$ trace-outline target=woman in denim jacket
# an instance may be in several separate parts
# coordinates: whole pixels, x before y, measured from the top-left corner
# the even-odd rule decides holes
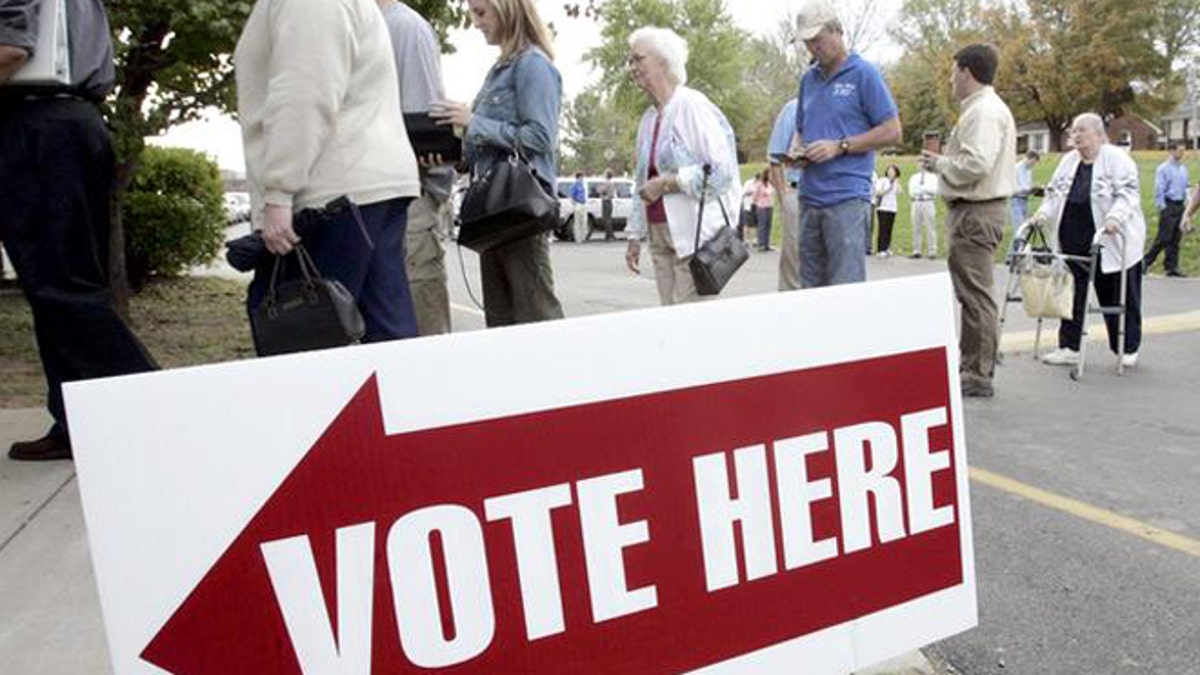
[[[694,252],[704,164],[711,167],[700,239],[701,243],[713,237],[741,201],[741,186],[733,130],[720,110],[706,96],[686,86],[687,42],[669,29],[643,27],[629,37],[629,66],[635,82],[653,101],[640,122],[637,140],[637,184],[642,203],[634,205],[627,229],[629,242],[625,258],[629,268],[637,274],[642,240],[648,236],[660,299],[664,306],[699,299],[687,261]]]
[[[494,163],[507,160],[516,151],[528,161],[552,194],[556,180],[556,157],[561,96],[561,77],[554,65],[550,34],[541,20],[532,0],[469,0],[469,6],[475,24],[489,44],[500,46],[501,51],[472,107],[452,102],[435,103],[431,115],[444,124],[452,124],[463,130],[465,156],[474,177],[483,176]],[[480,261],[486,323],[491,327],[562,318],[563,310],[554,293],[547,238],[542,235],[533,235],[481,254]]]

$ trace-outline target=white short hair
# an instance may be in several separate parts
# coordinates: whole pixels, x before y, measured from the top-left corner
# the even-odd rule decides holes
[[[1087,112],[1079,115],[1074,118],[1072,124],[1072,128],[1088,128],[1099,133],[1102,138],[1107,142],[1108,140],[1106,128],[1103,120],[1098,114],[1091,112]]]
[[[666,62],[671,79],[678,85],[683,85],[687,83],[687,65],[689,50],[687,43],[684,39],[672,30],[658,27],[649,26],[636,29],[627,39],[630,49],[639,46],[643,47]]]

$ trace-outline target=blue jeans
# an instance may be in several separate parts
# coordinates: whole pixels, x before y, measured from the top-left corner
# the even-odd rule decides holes
[[[773,215],[773,207],[759,207],[756,212],[757,228],[757,243],[760,250],[767,250],[770,245],[770,239]]]
[[[398,198],[358,207],[361,218],[361,226],[351,210],[343,210],[304,237],[302,242],[322,276],[340,281],[356,299],[365,322],[366,333],[362,342],[376,342],[417,336],[418,332],[405,264],[405,237],[407,225],[407,208],[412,199]],[[248,292],[247,303],[251,313],[267,294],[273,261],[268,261],[257,269]],[[293,256],[288,256],[279,280],[296,276],[300,273]]]
[[[805,203],[801,211],[800,256],[800,275],[802,288],[810,288],[861,282],[866,280],[865,257],[864,252],[867,248],[867,239],[871,216],[871,203],[865,200],[852,199],[829,207],[822,207]]]

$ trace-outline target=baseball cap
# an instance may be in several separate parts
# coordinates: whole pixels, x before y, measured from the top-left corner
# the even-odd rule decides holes
[[[833,5],[826,0],[809,0],[802,4],[796,15],[796,39],[803,41],[810,40],[816,37],[826,23],[839,19],[837,12]]]

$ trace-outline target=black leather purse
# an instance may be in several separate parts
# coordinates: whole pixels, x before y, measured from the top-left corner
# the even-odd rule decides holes
[[[260,357],[350,345],[359,342],[365,334],[365,323],[352,294],[337,280],[321,278],[310,254],[298,243],[293,250],[300,267],[302,277],[279,283],[278,278],[281,267],[288,256],[277,256],[273,266],[267,295],[255,310],[251,322],[256,351]]]
[[[718,194],[716,200],[720,206],[725,223],[714,236],[701,246],[700,240],[708,181],[712,171],[711,165],[705,164],[703,168],[703,179],[697,225],[694,254],[689,261],[689,266],[698,294],[704,296],[717,295],[749,257],[749,253],[745,245],[733,230],[723,201]]]
[[[458,243],[477,252],[482,253],[505,244],[553,229],[558,222],[559,203],[534,169],[517,151],[506,160],[496,162],[480,177],[471,183],[464,195],[460,211]]]

